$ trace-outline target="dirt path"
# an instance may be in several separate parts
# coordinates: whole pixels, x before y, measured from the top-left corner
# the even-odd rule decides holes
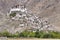
[[[19,39],[7,39],[10,40],[60,40],[60,39],[36,39],[38,38],[29,39],[23,38],[25,39],[21,39],[17,38]]]

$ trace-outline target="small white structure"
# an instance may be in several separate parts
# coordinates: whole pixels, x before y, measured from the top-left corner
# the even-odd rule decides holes
[[[24,27],[24,24],[21,24],[18,26],[23,27]]]
[[[20,7],[15,8],[11,8],[10,11],[11,12],[9,13],[18,11],[25,12],[26,12],[27,9],[25,8],[23,8],[19,6]]]
[[[16,17],[12,17],[13,21],[15,18]]]
[[[27,15],[25,14],[23,14],[22,17]]]

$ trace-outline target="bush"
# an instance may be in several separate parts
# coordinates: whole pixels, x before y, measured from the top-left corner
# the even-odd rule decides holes
[[[0,33],[0,36],[9,37],[10,35],[10,33],[9,32],[5,30],[5,31]]]
[[[33,31],[29,32],[29,35],[27,36],[31,37],[35,37],[35,32],[31,32]]]
[[[25,31],[19,34],[21,38],[22,37],[28,37],[29,32],[27,31]]]
[[[20,33],[20,37],[35,37],[35,32],[29,31],[31,32],[27,31],[23,31],[25,32]]]
[[[47,33],[45,34],[44,34],[42,38],[53,38],[53,35],[52,35],[48,33]]]
[[[54,36],[51,38],[60,38],[60,32],[53,32],[55,31],[49,33],[52,35]]]
[[[24,37],[28,38],[29,36],[29,38],[33,37],[38,38],[60,38],[60,32],[53,32],[55,31],[50,32],[50,31],[47,33],[43,31],[39,31],[37,30],[36,32],[30,31],[25,31],[21,33],[18,33],[18,32],[14,34],[12,34],[7,31],[2,32],[0,33],[0,37],[3,37],[1,36],[6,37],[10,37],[15,38],[20,37]]]
[[[40,33],[38,29],[35,33],[35,37],[40,38],[41,34],[40,36]]]
[[[8,16],[12,17],[16,16],[16,13],[12,13]]]
[[[11,37],[15,38],[19,37],[19,33],[17,31],[15,34],[11,34]]]

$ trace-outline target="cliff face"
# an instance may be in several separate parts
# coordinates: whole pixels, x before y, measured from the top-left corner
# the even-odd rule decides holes
[[[60,27],[60,0],[0,0],[0,14],[3,16],[0,16],[0,20],[1,18],[0,22],[0,26],[4,26],[3,27],[7,26],[8,28],[8,26],[11,27],[9,26],[13,27],[10,25],[14,25],[12,24],[16,25],[14,23],[18,22],[19,24],[19,21],[12,21],[14,22],[8,20],[12,20],[10,19],[5,15],[10,11],[10,10],[12,7],[19,4],[19,5],[23,5],[27,8],[29,12],[43,18],[46,18],[50,23],[51,24],[57,27],[58,31]],[[17,23],[17,25],[18,25],[18,24]]]

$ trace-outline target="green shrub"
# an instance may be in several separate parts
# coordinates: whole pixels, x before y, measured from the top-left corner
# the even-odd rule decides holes
[[[60,32],[53,32],[55,31],[49,33],[52,35],[54,36],[51,38],[60,38]]]
[[[16,13],[12,13],[8,16],[12,17],[16,16]]]
[[[35,37],[40,38],[41,34],[40,36],[40,32],[36,31],[35,33]]]
[[[29,31],[28,37],[35,37],[35,32],[31,31],[30,33]]]
[[[19,37],[19,33],[17,31],[15,34],[11,34],[11,37],[15,38]]]
[[[55,31],[50,32],[50,31],[47,33],[43,31],[39,31],[37,30],[36,32],[30,31],[24,31],[20,33],[18,32],[14,34],[12,34],[5,30],[5,31],[0,33],[0,38],[1,36],[6,37],[10,37],[15,38],[20,37],[24,37],[28,38],[29,36],[29,38],[33,37],[38,38],[60,38],[60,32],[53,32]]]
[[[43,31],[38,32],[40,31],[33,32],[31,31],[32,32],[25,31],[21,33],[20,32],[20,37],[31,37],[42,38],[60,38],[60,33],[58,32],[53,32],[55,31],[51,32],[50,31],[47,33]]]
[[[25,31],[19,34],[21,38],[22,37],[28,37],[29,32],[27,31]]]
[[[51,31],[53,32],[44,33],[42,37],[43,38],[60,38],[60,33],[58,32],[57,32]]]
[[[5,31],[0,33],[2,35],[0,36],[9,37],[10,35],[10,33],[9,32],[5,30]]]
[[[44,34],[42,38],[53,38],[53,35],[52,35],[48,33],[47,33],[45,34]]]

